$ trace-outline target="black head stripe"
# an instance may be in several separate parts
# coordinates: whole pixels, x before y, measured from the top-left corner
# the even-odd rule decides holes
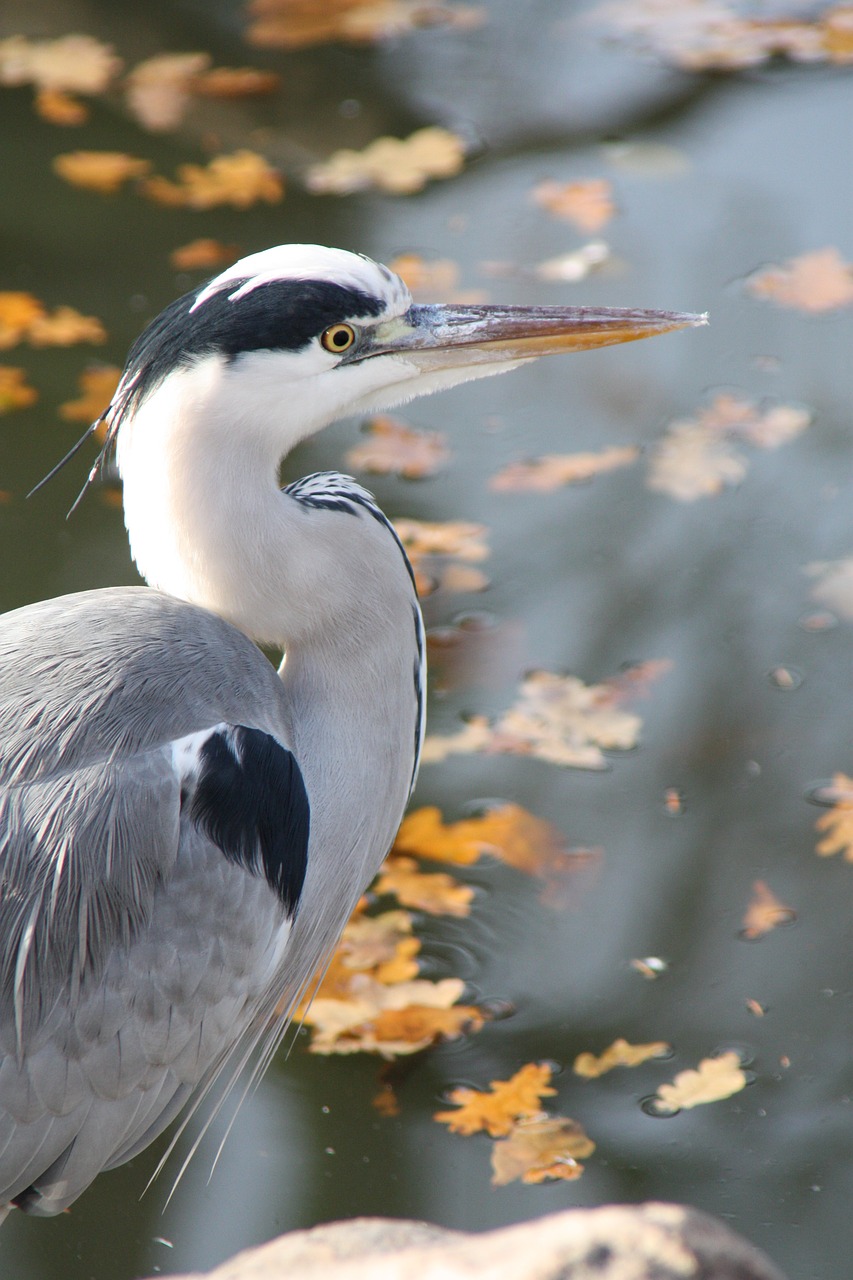
[[[219,352],[231,360],[246,352],[265,350],[299,351],[334,322],[379,316],[385,310],[386,302],[361,290],[322,280],[274,280],[255,287],[233,301],[229,300],[247,281],[233,280],[192,310],[201,290],[192,291],[167,306],[139,336],[129,352],[126,367],[128,374],[137,374],[120,411],[136,406],[173,371],[203,355]]]
[[[199,776],[190,801],[190,818],[220,848],[227,859],[265,877],[291,916],[296,912],[307,868],[310,807],[302,776],[294,756],[269,735],[256,729],[236,725],[227,735],[222,731],[212,734],[201,747]]]

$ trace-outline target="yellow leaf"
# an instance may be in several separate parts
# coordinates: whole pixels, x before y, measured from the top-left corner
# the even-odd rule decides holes
[[[816,848],[817,855],[830,856],[841,852],[845,860],[853,862],[853,780],[842,773],[836,773],[833,778],[833,787],[848,798],[839,798],[832,807],[818,818],[815,825],[818,832],[824,833]]]
[[[391,194],[404,195],[420,191],[429,179],[445,179],[460,173],[464,165],[465,147],[461,138],[440,127],[427,127],[417,131],[405,139],[379,137],[361,152],[345,149],[337,152],[325,163],[311,166],[306,173],[306,187],[315,194],[331,194],[344,195],[374,187]]]
[[[484,1022],[482,1012],[469,1006],[460,1006],[457,1014],[452,1008],[463,994],[465,986],[461,979],[450,978],[435,982],[419,979],[390,986],[383,985],[367,974],[355,974],[346,999],[317,996],[303,1018],[313,1029],[310,1051],[319,1054],[345,1054],[362,1051],[376,1053],[388,1059],[421,1051],[442,1037],[455,1037],[468,1027],[475,1029]],[[414,1009],[408,1024],[404,1018],[396,1022],[383,1016],[389,1011],[399,1012]],[[435,1010],[440,1015],[431,1020],[424,1010]],[[449,1011],[449,1018],[443,1018],[440,1011]]]
[[[763,880],[756,880],[753,886],[753,894],[743,919],[741,936],[750,940],[756,939],[780,925],[791,923],[796,919],[796,912],[779,901]]]
[[[598,474],[631,465],[639,456],[639,449],[633,446],[621,447],[611,447],[597,453],[590,452],[567,455],[547,455],[531,460],[512,463],[491,477],[489,484],[490,489],[497,492],[550,492],[562,486],[586,482]]]
[[[58,346],[68,346],[83,342],[100,344],[106,341],[107,334],[100,320],[95,317],[83,315],[73,308],[66,306],[59,306],[51,315],[43,315],[34,319],[29,328],[27,336],[30,344],[35,347]]]
[[[77,151],[56,156],[53,161],[54,171],[64,180],[72,185],[103,194],[115,194],[130,179],[140,178],[150,170],[151,166],[149,161],[118,152],[98,151]]]
[[[393,894],[401,904],[430,914],[463,917],[469,914],[474,892],[469,886],[459,884],[450,876],[444,873],[422,873],[414,859],[397,856],[388,859],[384,864],[374,885],[374,891],[378,894]]]
[[[562,183],[551,180],[542,181],[533,190],[533,199],[539,206],[555,216],[570,221],[582,231],[592,233],[598,231],[610,221],[615,212],[611,184],[602,178]]]
[[[272,204],[282,201],[284,188],[281,176],[259,154],[243,149],[228,155],[220,155],[211,160],[208,165],[183,164],[178,166],[178,182],[172,182],[158,175],[146,179],[141,185],[142,193],[156,202],[169,206],[204,210],[220,205],[230,205],[236,208],[245,209],[260,201]]]
[[[447,1124],[450,1130],[467,1136],[486,1130],[493,1138],[510,1133],[517,1119],[538,1117],[541,1110],[541,1097],[555,1096],[556,1091],[550,1087],[551,1069],[547,1064],[530,1063],[525,1065],[507,1081],[492,1081],[487,1092],[460,1086],[450,1091],[448,1098],[458,1109],[435,1113],[434,1119]]]
[[[659,1112],[671,1113],[725,1099],[742,1090],[748,1081],[741,1067],[737,1053],[731,1051],[712,1058],[702,1060],[696,1070],[688,1070],[678,1073],[673,1083],[660,1085],[655,1100]]]
[[[0,293],[0,349],[7,349],[14,346],[26,337],[33,323],[41,319],[46,314],[42,304],[29,293],[7,291]]]
[[[93,367],[84,371],[79,377],[78,384],[82,395],[77,399],[63,403],[59,410],[60,416],[65,420],[89,423],[97,421],[109,406],[121,376],[121,371],[118,367],[106,365]]]
[[[417,430],[396,417],[382,416],[371,420],[366,427],[367,441],[349,450],[346,455],[347,466],[380,474],[397,474],[410,479],[427,477],[436,474],[451,457],[443,433]]]
[[[799,309],[811,313],[819,313],[844,307],[853,303],[853,265],[844,261],[836,247],[828,247],[789,260],[780,266],[772,265],[755,272],[747,281],[747,288],[754,296],[771,300],[780,305]]]
[[[26,383],[26,370],[16,367],[0,365],[0,414],[31,406],[38,400],[38,392]]]
[[[440,763],[453,754],[463,754],[486,750],[491,742],[492,732],[488,720],[481,716],[472,716],[462,729],[454,734],[446,735],[428,735],[424,742],[421,757],[421,763]]]
[[[89,118],[89,110],[80,100],[65,92],[54,89],[46,89],[37,93],[35,101],[35,110],[40,117],[50,123],[64,127],[75,127],[86,123]]]
[[[502,1186],[520,1178],[525,1184],[538,1184],[548,1180],[573,1180],[581,1176],[584,1166],[578,1161],[594,1153],[595,1144],[575,1120],[559,1116],[542,1116],[518,1120],[505,1139],[495,1142],[492,1149],[493,1185]]]
[[[669,1052],[670,1046],[665,1042],[654,1042],[642,1044],[632,1044],[620,1038],[614,1041],[598,1058],[593,1053],[585,1052],[576,1057],[573,1068],[576,1074],[589,1079],[597,1078],[616,1067],[634,1067]]]

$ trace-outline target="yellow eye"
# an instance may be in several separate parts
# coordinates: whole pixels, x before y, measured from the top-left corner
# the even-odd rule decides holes
[[[331,326],[322,333],[320,340],[323,347],[328,351],[334,353],[342,353],[352,346],[355,341],[356,335],[354,330],[349,324],[339,323]]]

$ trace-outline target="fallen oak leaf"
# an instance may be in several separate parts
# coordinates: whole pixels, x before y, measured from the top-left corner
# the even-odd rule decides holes
[[[796,911],[784,905],[773,893],[763,880],[756,880],[753,885],[753,894],[744,916],[740,937],[749,940],[755,940],[779,926],[796,921]]]
[[[488,1092],[461,1086],[452,1089],[447,1096],[457,1110],[436,1112],[432,1118],[448,1125],[449,1131],[467,1136],[484,1131],[494,1138],[509,1134],[518,1119],[538,1117],[541,1113],[541,1098],[556,1095],[556,1090],[550,1087],[552,1069],[546,1064],[529,1063],[524,1065],[507,1081],[491,1080]]]
[[[36,298],[25,292],[6,291],[0,293],[0,349],[7,349],[16,345],[26,337],[32,324],[45,315],[45,307]]]
[[[575,1180],[582,1174],[584,1166],[579,1162],[593,1153],[596,1145],[577,1122],[566,1117],[541,1115],[519,1119],[511,1129],[507,1137],[493,1144],[491,1156],[493,1185],[502,1186],[518,1179],[527,1184],[537,1184],[552,1180]]]
[[[686,1070],[677,1074],[674,1081],[660,1085],[654,1099],[655,1107],[660,1113],[669,1114],[725,1099],[742,1090],[747,1085],[747,1078],[741,1067],[737,1052],[731,1051],[715,1057],[702,1060],[695,1070]]]
[[[83,342],[94,344],[101,344],[106,341],[107,333],[101,321],[97,317],[83,315],[73,308],[66,306],[59,306],[50,314],[44,314],[34,318],[27,331],[27,340],[33,347],[68,346]]]
[[[139,63],[126,77],[126,92],[128,108],[138,123],[152,132],[169,131],[180,124],[189,101],[194,80],[208,69],[212,60],[209,54],[201,52],[157,54]]]
[[[449,978],[434,983],[421,978],[387,987],[366,974],[355,974],[348,999],[334,999],[318,996],[304,1014],[304,1022],[312,1027],[311,1052],[325,1055],[373,1052],[390,1059],[400,1055],[418,1052],[443,1037],[455,1038],[469,1027],[477,1028],[484,1020],[484,1015],[474,1007],[456,1005],[466,988],[461,979]],[[400,1011],[411,1008],[417,1011],[408,1024],[409,1033],[416,1034],[417,1038],[408,1038],[405,1032],[406,1023],[389,1024],[387,1019],[380,1022],[380,1039],[375,1032],[376,1021],[388,1010]],[[459,1012],[443,1019],[442,1013],[456,1006]],[[436,1017],[430,1021],[424,1010],[435,1010]],[[390,1026],[395,1026],[398,1039],[390,1038]]]
[[[314,194],[346,195],[373,187],[390,194],[407,195],[420,191],[430,179],[446,179],[462,172],[465,156],[464,140],[449,131],[438,127],[427,127],[416,131],[407,138],[379,137],[361,152],[348,149],[339,150],[326,162],[309,167],[305,176],[305,184],[308,191]]]
[[[373,886],[377,894],[393,894],[402,905],[426,912],[433,915],[446,915],[460,918],[469,915],[474,892],[470,886],[462,885],[445,873],[423,873],[414,859],[400,856],[393,856],[385,861]]]
[[[401,419],[388,415],[372,418],[366,425],[367,440],[349,450],[346,455],[346,463],[351,468],[379,474],[397,474],[409,479],[424,478],[436,474],[450,458],[445,435],[439,432],[422,431],[410,426]]]
[[[261,155],[244,148],[233,153],[216,156],[207,165],[183,164],[178,166],[178,181],[172,181],[156,174],[140,183],[141,193],[155,202],[168,206],[204,210],[221,205],[230,205],[236,208],[245,209],[260,201],[272,204],[280,202],[284,194],[284,184],[280,175]]]
[[[828,811],[820,816],[815,823],[816,830],[824,834],[816,846],[816,853],[824,858],[841,852],[845,861],[853,862],[853,779],[840,772],[833,775],[833,787],[839,793],[839,797]]]
[[[787,260],[781,265],[772,265],[759,269],[746,280],[746,288],[755,297],[767,299],[783,306],[799,309],[813,314],[841,308],[853,304],[853,264],[845,262],[836,247],[828,247]]]
[[[635,1067],[651,1059],[658,1058],[670,1052],[670,1045],[665,1042],[653,1042],[641,1044],[632,1044],[621,1038],[617,1038],[599,1057],[589,1052],[580,1053],[576,1058],[573,1067],[575,1073],[587,1079],[597,1078],[617,1067]]]
[[[38,401],[38,391],[26,382],[27,373],[24,369],[17,367],[0,365],[0,414],[29,407]]]
[[[72,185],[101,194],[110,195],[117,193],[127,181],[143,177],[151,170],[151,162],[119,152],[84,150],[57,155],[52,162],[52,167],[60,178]]]
[[[88,122],[90,111],[78,98],[58,89],[44,89],[37,93],[34,102],[35,111],[45,121],[63,127],[76,127]]]
[[[511,463],[492,476],[489,481],[489,488],[496,492],[549,492],[563,486],[586,482],[599,474],[631,465],[639,456],[639,448],[632,446],[620,447],[610,447],[596,453],[590,452],[565,455],[546,455],[530,460]]]
[[[212,238],[198,238],[171,251],[168,261],[175,271],[209,270],[218,267],[231,264],[240,257],[240,248],[233,244],[224,244]]]
[[[541,182],[533,189],[532,198],[537,205],[558,218],[570,221],[582,231],[592,233],[598,231],[611,220],[615,212],[615,206],[612,195],[612,184],[605,179],[594,179],[561,183],[549,179]]]
[[[53,40],[33,41],[23,36],[13,36],[0,41],[0,84],[12,86],[32,83],[41,91],[57,91],[97,95],[103,93],[122,69],[122,60],[115,55],[111,47],[88,35],[71,34]]]

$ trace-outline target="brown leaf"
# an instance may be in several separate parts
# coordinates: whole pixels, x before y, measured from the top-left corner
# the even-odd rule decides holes
[[[702,1060],[696,1070],[688,1070],[678,1073],[673,1083],[660,1085],[655,1099],[657,1109],[663,1113],[672,1113],[728,1098],[745,1087],[747,1079],[741,1067],[737,1053],[730,1051],[716,1057]]]
[[[582,231],[589,233],[597,232],[611,220],[616,210],[612,196],[612,186],[606,179],[590,179],[590,180],[561,183],[551,180],[542,181],[533,190],[533,199],[535,203],[556,217],[570,221]]]
[[[384,1118],[394,1118],[400,1114],[400,1103],[392,1082],[386,1078],[380,1077],[379,1086],[377,1092],[371,1100],[372,1107]]]
[[[106,365],[90,367],[77,378],[81,394],[78,399],[69,401],[60,405],[59,414],[65,420],[89,423],[97,421],[109,406],[121,376],[121,371],[117,366]]]
[[[173,182],[157,175],[142,181],[140,188],[143,194],[156,202],[169,206],[204,210],[221,205],[229,205],[243,210],[261,201],[272,204],[280,202],[284,194],[283,180],[261,155],[248,150],[238,150],[232,154],[217,156],[206,165],[184,164],[178,166],[178,182]]]
[[[789,259],[780,266],[772,265],[755,272],[747,281],[746,288],[756,297],[768,299],[780,305],[799,309],[811,313],[818,313],[849,306],[853,301],[853,266],[845,261],[834,246]]]
[[[407,857],[395,856],[386,860],[374,885],[374,891],[378,894],[393,894],[402,905],[436,915],[463,917],[469,914],[474,892],[469,886],[460,884],[446,873],[425,873],[420,870],[415,860]]]
[[[64,127],[77,127],[87,122],[90,114],[88,108],[78,99],[63,91],[53,89],[40,91],[36,96],[34,105],[37,114],[43,119],[50,123]]]
[[[465,145],[461,138],[440,127],[427,127],[417,131],[405,139],[379,137],[361,152],[345,149],[337,152],[325,163],[311,166],[306,173],[306,186],[311,193],[344,195],[374,187],[389,194],[406,195],[420,191],[430,179],[446,179],[462,171],[465,155]]]
[[[35,403],[38,399],[38,392],[26,382],[26,371],[22,368],[0,365],[0,415],[11,411],[28,407]]]
[[[325,0],[250,0],[248,7],[251,21],[245,35],[248,42],[256,46],[295,49],[332,41],[343,41],[356,44],[371,43],[399,36],[422,27],[439,25],[468,30],[484,21],[484,10],[465,5],[438,3],[433,0],[339,0],[332,6]]]
[[[212,238],[199,238],[175,249],[171,252],[169,260],[173,270],[181,271],[210,270],[231,264],[241,256],[239,246],[232,244],[224,244]]]
[[[642,1044],[632,1044],[619,1037],[598,1057],[589,1052],[582,1053],[576,1057],[573,1068],[576,1074],[588,1079],[597,1078],[616,1067],[635,1067],[651,1059],[659,1057],[670,1051],[670,1046],[665,1042],[653,1042]]]
[[[511,1132],[514,1122],[522,1118],[538,1118],[541,1110],[541,1098],[555,1095],[557,1091],[550,1087],[551,1069],[547,1064],[528,1063],[507,1081],[491,1081],[488,1093],[462,1086],[449,1091],[448,1098],[458,1109],[435,1113],[434,1119],[448,1125],[450,1131],[468,1136],[484,1130],[493,1137],[503,1136]]]
[[[417,430],[398,418],[385,415],[373,419],[366,425],[365,432],[369,439],[346,452],[346,463],[351,468],[379,474],[397,474],[410,479],[427,477],[439,472],[451,457],[444,433]]]
[[[227,100],[266,95],[276,91],[280,86],[282,78],[274,72],[248,67],[235,68],[219,67],[205,72],[192,80],[192,92],[197,95]]]
[[[52,162],[54,170],[61,178],[72,185],[103,194],[115,194],[129,180],[141,177],[150,171],[151,165],[149,161],[118,152],[96,151],[77,151],[56,156]]]
[[[520,1178],[524,1184],[537,1184],[551,1180],[573,1180],[581,1176],[584,1166],[578,1161],[594,1153],[595,1145],[576,1121],[560,1116],[542,1116],[518,1120],[506,1138],[493,1144],[492,1153],[493,1185],[502,1186]]]
[[[611,447],[597,453],[590,452],[566,455],[548,455],[528,461],[521,461],[510,464],[492,476],[488,487],[495,492],[549,492],[563,486],[589,481],[596,475],[632,464],[639,457],[639,449],[633,446],[623,447]]]
[[[772,892],[764,881],[758,880],[753,883],[753,894],[743,919],[741,937],[750,940],[754,940],[771,931],[780,925],[792,923],[796,918],[796,913],[793,909],[782,904]]]
[[[486,540],[488,531],[485,526],[463,521],[427,522],[398,517],[393,523],[414,569],[419,593],[423,598],[440,586],[449,591],[472,591],[481,590],[488,585],[488,579],[471,567],[489,557],[489,551]],[[448,558],[462,561],[464,565],[446,564]]]
[[[840,852],[847,861],[853,862],[853,779],[840,772],[833,775],[833,784],[840,794],[834,805],[817,819],[815,826],[817,831],[824,834],[816,847],[816,853],[821,856],[831,856]]]

